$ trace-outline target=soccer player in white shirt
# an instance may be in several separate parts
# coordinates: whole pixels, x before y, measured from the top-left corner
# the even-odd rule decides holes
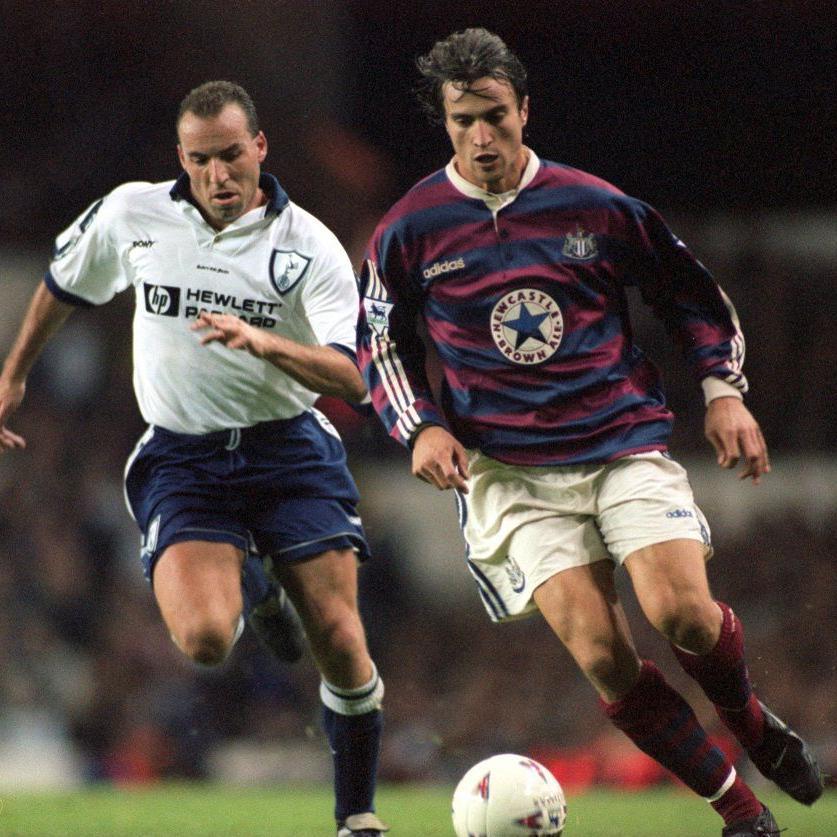
[[[136,301],[133,328],[134,386],[140,410],[149,427],[129,459],[125,474],[126,500],[143,534],[142,561],[165,623],[177,647],[198,664],[222,663],[244,626],[243,613],[277,655],[289,660],[301,655],[301,631],[282,586],[298,611],[320,674],[325,727],[334,756],[337,835],[378,835],[387,828],[374,814],[374,793],[380,738],[383,683],[369,655],[357,604],[356,562],[369,552],[356,504],[358,497],[337,432],[312,405],[321,393],[359,402],[366,393],[354,356],[358,296],[351,263],[333,233],[289,199],[275,178],[260,171],[269,149],[250,96],[239,86],[221,80],[197,87],[182,102],[177,120],[178,154],[183,172],[175,182],[124,184],[90,207],[59,237],[45,280],[39,285],[0,376],[0,453],[25,446],[24,439],[4,425],[23,400],[27,375],[46,342],[77,306],[101,305],[133,285]],[[263,556],[279,588],[268,578],[259,556]]]

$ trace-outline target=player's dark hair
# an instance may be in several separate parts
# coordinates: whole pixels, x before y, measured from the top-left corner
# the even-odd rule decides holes
[[[448,82],[466,89],[480,78],[489,77],[510,83],[520,107],[527,94],[527,73],[519,59],[511,51],[500,37],[483,28],[469,28],[437,42],[427,54],[419,57],[416,63],[422,78],[416,86],[416,94],[420,104],[431,122],[442,123],[445,118],[443,87]]]
[[[186,113],[191,113],[200,118],[209,118],[217,116],[227,104],[237,104],[246,115],[248,130],[254,138],[259,131],[259,123],[254,103],[248,93],[240,85],[227,81],[219,80],[206,82],[192,90],[185,96],[180,105],[176,124],[178,128],[181,120]]]

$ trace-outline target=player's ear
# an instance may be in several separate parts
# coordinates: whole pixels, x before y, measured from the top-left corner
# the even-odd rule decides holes
[[[268,145],[266,137],[263,131],[259,131],[255,138],[257,146],[258,160],[261,164],[267,156],[268,149]]]
[[[523,98],[520,107],[520,114],[522,122],[524,126],[527,124],[529,112],[529,99],[528,95]]]

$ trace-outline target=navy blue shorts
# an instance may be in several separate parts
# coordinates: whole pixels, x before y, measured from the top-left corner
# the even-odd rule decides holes
[[[125,471],[126,502],[143,535],[141,554],[145,575],[150,582],[156,560],[169,545],[185,541],[209,541],[231,543],[249,556],[271,556],[274,563],[293,562],[333,549],[353,548],[361,561],[369,556],[368,544],[356,508],[358,492],[346,463],[345,450],[335,430],[323,415],[313,410],[291,419],[270,421],[253,426],[198,435],[179,434],[151,425],[129,457]]]

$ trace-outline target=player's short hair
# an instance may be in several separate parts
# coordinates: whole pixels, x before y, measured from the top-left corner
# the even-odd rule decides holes
[[[527,73],[521,62],[500,37],[483,28],[469,28],[437,42],[427,54],[419,57],[416,63],[422,77],[416,87],[416,94],[420,104],[431,122],[438,124],[445,121],[443,87],[449,82],[466,88],[481,78],[488,77],[509,83],[515,94],[518,106],[522,104],[527,94]]]
[[[190,91],[184,98],[180,104],[176,124],[177,129],[185,113],[191,113],[200,118],[209,118],[217,116],[227,104],[236,104],[241,108],[246,117],[248,130],[254,138],[260,130],[258,118],[255,106],[251,98],[244,88],[230,81],[219,80],[206,82]]]

